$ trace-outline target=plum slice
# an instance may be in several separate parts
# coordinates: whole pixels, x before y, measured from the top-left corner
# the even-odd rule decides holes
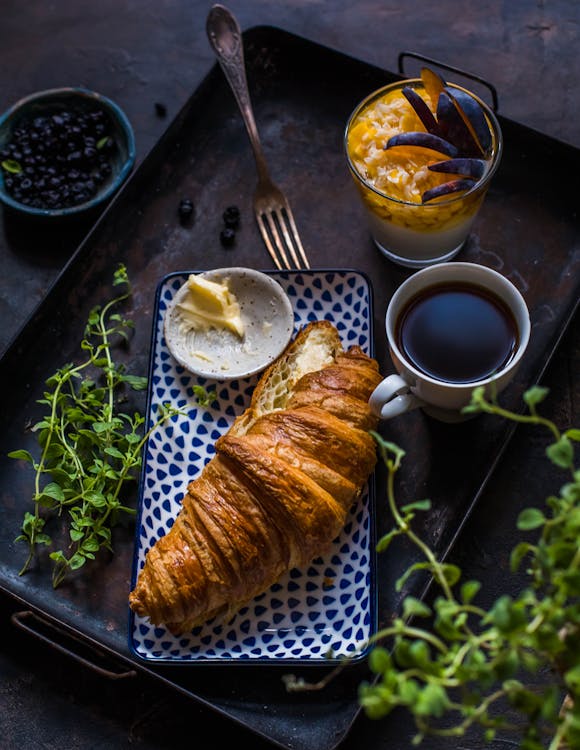
[[[422,82],[431,101],[433,110],[436,110],[440,94],[445,90],[447,84],[445,80],[436,72],[426,67],[422,67],[420,73]]]
[[[422,203],[424,204],[436,198],[458,192],[469,190],[476,184],[476,180],[471,178],[464,178],[447,182],[432,188],[424,192],[422,196]]]
[[[397,134],[389,138],[384,148],[387,149],[399,146],[417,146],[429,149],[446,155],[451,158],[458,156],[458,150],[453,144],[439,136],[431,133],[418,131],[409,131]]]
[[[402,93],[407,99],[424,126],[429,133],[440,136],[440,130],[437,121],[425,101],[413,88],[407,86],[402,89]]]
[[[444,91],[440,94],[437,106],[437,119],[442,136],[444,138],[456,146],[459,152],[466,157],[483,157],[484,153],[478,138],[473,131],[473,127],[469,125],[459,106],[452,95],[448,91]]]
[[[487,153],[491,147],[492,143],[491,132],[483,111],[479,103],[468,93],[458,89],[454,89],[452,93],[447,88],[447,92],[453,100],[456,107],[464,119],[467,125],[472,131],[473,138],[478,141],[480,147],[483,153]]]
[[[461,157],[438,162],[428,165],[429,170],[437,172],[461,175],[477,179],[481,178],[485,171],[486,165],[486,161],[482,159]]]

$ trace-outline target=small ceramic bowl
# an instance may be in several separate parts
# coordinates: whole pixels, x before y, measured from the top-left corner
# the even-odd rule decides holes
[[[72,87],[51,89],[35,93],[18,101],[0,116],[0,201],[20,214],[32,217],[60,218],[82,214],[98,207],[112,197],[128,176],[135,163],[135,140],[131,124],[119,106],[101,94],[85,89]],[[71,139],[72,126],[62,123],[60,115],[64,111],[69,112],[76,123],[76,115],[99,117],[98,112],[104,113],[105,130],[93,138],[96,155],[107,161],[108,167],[94,169],[91,174],[96,176],[92,183],[94,187],[85,187],[87,182],[82,174],[78,177],[79,170],[89,172],[84,152],[77,148],[75,157],[69,158],[76,148],[69,141],[76,139],[83,149],[87,143],[76,134]],[[16,159],[8,146],[16,141],[16,133],[20,130],[35,139],[32,148],[33,165],[29,162],[30,154],[23,153],[31,147],[16,151]],[[27,204],[20,196],[14,194],[15,178],[21,180],[27,177],[33,183],[35,195]],[[48,184],[56,176],[59,182],[54,186],[57,192],[64,183],[70,191],[76,191],[75,197],[61,198],[49,198],[48,193],[54,183]],[[35,121],[40,124],[44,119],[45,126],[43,131],[30,125]],[[59,153],[59,163],[55,164],[55,152]],[[37,186],[42,181],[42,198]],[[30,174],[26,174],[27,158]],[[39,153],[37,144],[43,144]]]
[[[227,381],[248,377],[262,371],[284,351],[293,333],[294,325],[294,312],[288,296],[274,277],[249,268],[235,267],[218,269],[200,273],[201,277],[221,284],[225,283],[238,302],[244,330],[243,337],[238,336],[235,332],[221,328],[210,328],[206,330],[184,330],[177,305],[191,293],[187,283],[177,291],[166,313],[164,331],[167,347],[178,363],[194,375],[220,381]]]

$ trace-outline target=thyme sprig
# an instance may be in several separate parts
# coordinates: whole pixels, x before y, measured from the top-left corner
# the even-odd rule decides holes
[[[31,428],[37,435],[41,453],[38,460],[27,450],[14,450],[8,456],[29,462],[34,470],[33,512],[25,511],[20,534],[16,540],[28,544],[28,555],[19,575],[28,571],[41,547],[53,548],[53,539],[47,532],[47,522],[54,517],[65,517],[70,543],[68,547],[51,551],[49,556],[53,562],[52,582],[55,589],[70,571],[78,570],[103,549],[111,550],[111,530],[125,516],[132,516],[136,513],[123,499],[126,486],[137,478],[141,463],[142,450],[149,433],[175,413],[175,409],[161,407],[156,422],[144,432],[144,417],[137,411],[130,415],[119,410],[126,397],[126,388],[141,392],[147,385],[147,378],[129,374],[124,366],[113,359],[113,344],[128,338],[133,322],[114,311],[132,293],[125,265],[120,265],[114,274],[113,285],[122,287],[122,291],[106,304],[91,309],[80,346],[85,358],[78,364],[67,363],[47,379],[45,395],[37,402],[47,407],[47,414]]]

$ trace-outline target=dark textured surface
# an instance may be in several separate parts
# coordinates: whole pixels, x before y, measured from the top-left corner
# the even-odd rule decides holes
[[[574,114],[574,84],[579,64],[573,52],[578,38],[578,12],[575,3],[551,3],[549,9],[528,3],[485,3],[454,18],[454,3],[406,3],[404,13],[393,3],[240,3],[231,3],[243,28],[271,23],[394,71],[398,50],[411,49],[478,73],[492,81],[498,89],[501,113],[575,146],[580,145]],[[97,9],[87,3],[8,4],[0,31],[6,74],[0,84],[1,109],[32,90],[57,85],[87,85],[115,99],[126,111],[137,133],[138,157],[141,161],[214,64],[203,29],[208,5],[200,3],[101,3]],[[222,746],[245,739],[255,749],[273,745],[146,676],[112,682],[87,670],[11,626],[7,617],[2,619],[0,719],[5,747],[173,747],[205,730]],[[540,502],[557,480],[544,463],[541,435],[519,430],[454,550],[454,558],[484,582],[485,597],[490,601],[504,589],[516,513],[527,504]],[[5,220],[0,257],[0,314],[4,322],[2,340],[6,346],[52,282],[87,227],[72,228],[72,238],[22,229]],[[122,249],[150,282],[170,264],[185,257],[189,236],[165,220],[173,204],[163,205],[163,191],[171,201],[170,176],[161,172],[162,193],[155,216],[141,216],[137,191],[124,231],[135,230],[134,247]],[[233,109],[223,128],[233,131],[232,153],[217,154],[215,176],[206,149],[216,135],[195,145],[180,177],[203,194],[238,195],[254,182],[253,166]],[[578,322],[572,324],[544,379],[552,391],[547,407],[563,426],[578,420]],[[528,233],[533,253],[538,253],[543,216],[553,227],[547,245],[554,248],[560,238],[577,245],[573,216],[549,189],[535,189],[528,179],[521,187],[524,202],[535,201],[537,229]],[[412,727],[402,716],[375,724],[361,717],[340,747],[409,748]],[[332,247],[332,199],[321,201],[316,213],[298,190],[293,202],[297,214],[304,213],[303,232],[321,260],[336,262]],[[502,209],[493,239],[507,244],[527,229],[510,221],[518,208],[518,189]],[[549,266],[536,283],[535,298],[549,300],[553,286],[574,284],[559,267]],[[266,145],[272,150],[277,133],[284,137],[285,113],[274,108],[261,114]],[[248,703],[256,713],[253,725],[271,727],[276,721],[270,701],[260,712],[260,689],[248,687]],[[375,264],[372,249],[365,240],[362,259],[360,235],[356,234],[340,265]],[[202,203],[195,236],[210,240],[221,206]],[[208,693],[219,680],[222,705],[241,688],[227,671],[208,680]],[[210,267],[226,257],[220,248],[210,257],[193,241],[190,265]],[[317,132],[315,138],[304,137],[303,148],[323,142],[331,157],[331,169],[338,169],[333,138]],[[146,244],[152,235],[169,247],[162,264],[146,264],[157,252]],[[386,294],[401,273],[384,263],[384,278],[377,279],[378,288]],[[256,254],[265,252],[259,244],[245,245],[235,260],[256,264]],[[246,162],[245,169],[231,172],[242,183],[232,184],[222,166],[238,156]],[[306,748],[317,736],[308,721],[298,721],[297,733]],[[544,186],[551,177],[548,153],[537,168]],[[86,590],[77,592],[79,601],[103,596],[103,590],[92,591],[89,577]],[[445,746],[479,748],[479,739],[448,741]],[[299,182],[290,153],[288,171],[293,186]],[[167,105],[167,118],[156,115],[155,101]],[[271,156],[272,170],[284,177],[284,167]],[[202,173],[196,173],[196,150],[204,156]],[[517,174],[506,174],[507,185],[518,187]],[[341,726],[339,701],[333,705],[337,727]],[[305,111],[321,105],[304,97]],[[146,287],[136,304],[146,306]],[[4,486],[2,498],[10,500],[10,486]],[[18,608],[6,597],[6,610]],[[329,90],[337,90],[337,82],[329,79]],[[211,126],[212,111],[203,116]],[[566,218],[558,225],[558,211]]]

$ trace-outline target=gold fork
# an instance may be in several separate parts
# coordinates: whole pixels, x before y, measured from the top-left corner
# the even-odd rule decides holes
[[[262,148],[250,100],[246,75],[241,30],[235,17],[226,7],[217,4],[212,6],[208,15],[206,27],[209,40],[238,104],[252,146],[258,173],[258,181],[254,195],[254,210],[259,228],[271,258],[278,269],[311,268],[302,245],[288,200],[284,194],[271,179]]]

